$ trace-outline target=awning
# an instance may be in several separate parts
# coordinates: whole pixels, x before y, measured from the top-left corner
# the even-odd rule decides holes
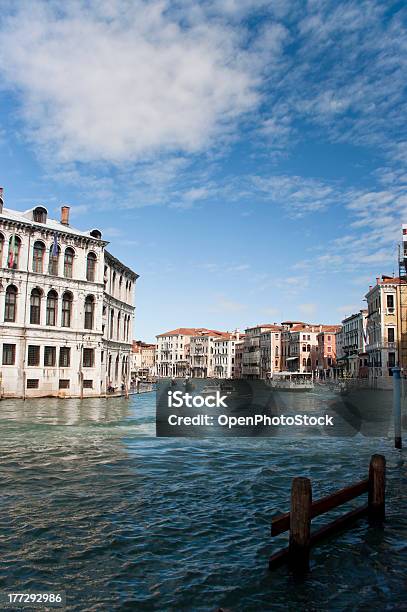
[[[290,357],[286,358],[286,361],[292,361],[297,359],[300,357]]]

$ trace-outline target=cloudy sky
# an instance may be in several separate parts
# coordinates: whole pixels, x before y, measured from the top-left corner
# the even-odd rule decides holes
[[[0,183],[5,187],[6,207],[24,210],[42,202],[56,218],[62,202],[72,206],[72,224],[81,229],[101,228],[112,252],[139,273],[135,337],[150,340],[158,333],[179,326],[201,326],[228,329],[291,318],[332,324],[364,305],[363,296],[377,275],[397,271],[397,245],[402,220],[407,223],[406,167],[407,149],[405,137],[407,65],[406,8],[403,2],[384,1],[263,0],[165,1],[119,0],[1,1],[0,34]]]

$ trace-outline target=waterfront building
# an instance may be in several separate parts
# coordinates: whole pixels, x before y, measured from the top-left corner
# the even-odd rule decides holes
[[[337,346],[337,365],[340,370],[340,375],[352,378],[368,378],[368,355],[366,351],[367,323],[367,309],[362,309],[357,313],[355,313],[343,319],[341,327],[336,334]]]
[[[185,377],[190,375],[190,360],[189,353],[191,337],[199,331],[197,328],[179,328],[157,335],[156,370],[157,377]]]
[[[281,352],[281,327],[276,324],[263,324],[245,329],[245,338],[243,352],[243,359],[242,374],[243,378],[254,379],[264,379],[269,378],[276,369],[279,368]]]
[[[214,359],[215,341],[220,339],[226,342],[229,338],[230,334],[226,332],[222,332],[215,330],[210,330],[204,329],[199,331],[196,335],[190,337],[190,368],[191,376],[195,378],[203,378],[215,376],[215,363]]]
[[[117,387],[128,387],[130,375],[131,332],[133,327],[134,311],[133,295],[137,275],[106,251],[107,242],[97,228],[86,232],[70,227],[68,206],[62,206],[60,222],[50,219],[46,208],[38,205],[25,213],[4,208],[2,194],[0,200],[0,293],[1,369],[0,390],[4,397],[36,397],[47,396],[70,397],[91,397],[105,394],[109,385]]]
[[[291,358],[290,352],[291,336],[291,331],[293,328],[300,329],[306,324],[300,321],[283,321],[281,324],[282,329],[281,334],[281,356],[280,363],[281,371],[288,371]]]
[[[405,317],[405,313],[399,312],[400,290],[401,282],[399,278],[384,275],[376,278],[376,285],[370,286],[366,297],[368,309],[367,318],[367,337],[366,350],[369,362],[369,379],[372,385],[379,388],[389,388],[392,383],[392,368],[399,362],[398,349],[398,342],[400,338],[401,330],[400,320]]]
[[[337,325],[335,326],[325,326],[317,335],[317,360],[316,364],[318,372],[319,378],[328,378],[333,375],[333,368],[335,367],[337,358],[336,349],[336,334],[342,327]]]
[[[132,379],[139,378],[150,379],[156,376],[155,365],[156,345],[154,344],[133,340],[132,349],[131,377]]]
[[[223,336],[215,338],[213,342],[213,356],[214,376],[217,378],[235,378],[235,362],[236,344],[239,342],[241,334],[237,330],[233,333],[225,333]]]
[[[244,350],[245,334],[241,334],[239,340],[235,342],[235,365],[233,373],[233,378],[240,379],[243,377],[243,358]]]

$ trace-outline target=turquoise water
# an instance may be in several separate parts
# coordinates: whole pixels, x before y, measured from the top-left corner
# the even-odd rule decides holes
[[[391,439],[356,436],[351,438],[163,439],[155,438],[154,393],[120,399],[78,401],[45,399],[24,402],[7,400],[0,401],[1,459],[0,539],[1,543],[0,591],[67,591],[68,610],[211,611],[221,607],[231,610],[405,610],[406,537],[405,466],[402,453],[392,449]],[[371,453],[385,453],[388,467],[387,522],[384,529],[367,528],[365,521],[313,550],[311,576],[303,583],[295,583],[284,567],[270,574],[267,567],[269,555],[285,543],[285,537],[269,538],[271,516],[287,510],[292,476],[304,475],[312,478],[314,498],[365,477]]]

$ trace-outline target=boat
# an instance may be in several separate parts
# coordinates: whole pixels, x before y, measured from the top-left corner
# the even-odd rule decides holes
[[[309,391],[314,389],[313,373],[299,372],[293,372],[287,371],[285,372],[278,372],[274,373],[272,378],[268,380],[268,385],[272,388],[281,391],[287,391],[300,392]]]

